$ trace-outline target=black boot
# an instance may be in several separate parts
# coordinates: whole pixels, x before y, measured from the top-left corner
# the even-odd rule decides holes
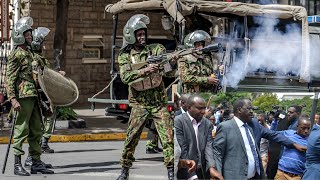
[[[26,160],[24,165],[26,169],[31,169],[32,163],[32,157],[30,156],[28,156]],[[52,169],[54,167],[50,164],[47,164],[41,161],[41,162],[45,167],[46,168]]]
[[[128,180],[129,178],[129,167],[122,167],[122,168],[120,176],[115,180]]]
[[[168,173],[168,180],[174,180],[174,168],[172,167],[167,167]]]
[[[157,147],[154,148],[159,152],[163,152],[163,149],[157,146]]]
[[[158,147],[148,148],[150,147],[146,148],[146,153],[149,154],[154,154],[162,152],[162,149]]]
[[[38,172],[44,174],[54,174],[54,171],[47,169],[44,164],[41,160],[38,161],[32,160],[31,173],[32,174],[37,174]]]
[[[21,160],[21,156],[15,155],[14,171],[15,176],[16,175],[23,176],[30,176],[30,174],[22,167]]]
[[[24,164],[24,167],[27,169],[31,169],[32,163],[32,158],[29,154]]]
[[[41,148],[43,153],[54,153],[54,150],[50,148],[48,144],[49,138],[43,137],[42,136]]]

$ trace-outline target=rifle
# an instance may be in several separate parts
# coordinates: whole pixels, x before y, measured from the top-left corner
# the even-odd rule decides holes
[[[2,170],[2,174],[6,173],[5,172],[7,161],[11,145],[13,133],[14,133],[14,129],[17,117],[17,113],[19,112],[15,111],[14,112],[14,117],[13,115],[12,125],[9,138],[8,145],[5,157],[5,159]]]
[[[187,49],[180,50],[175,52],[171,53],[162,54],[157,56],[152,55],[148,57],[146,61],[144,62],[132,64],[131,66],[133,70],[138,70],[143,68],[149,64],[159,64],[159,65],[164,67],[164,72],[168,72],[173,70],[172,69],[170,63],[176,64],[176,60],[172,60],[173,58],[177,59],[185,55],[186,55],[198,52],[202,52],[206,53],[213,52],[217,52],[221,50],[222,49],[222,45],[219,43],[215,43],[217,44],[211,44],[200,49],[191,48]]]

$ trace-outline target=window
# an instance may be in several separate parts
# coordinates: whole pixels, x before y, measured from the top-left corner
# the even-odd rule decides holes
[[[84,63],[106,63],[107,61],[105,58],[105,47],[103,41],[103,37],[99,35],[84,35],[83,38],[82,61]]]

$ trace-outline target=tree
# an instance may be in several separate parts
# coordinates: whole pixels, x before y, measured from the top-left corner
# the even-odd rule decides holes
[[[277,99],[276,95],[269,93],[267,93],[260,96],[253,100],[252,104],[254,105],[252,106],[258,106],[259,110],[260,111],[266,113],[264,112],[268,112],[274,108],[271,106],[278,105],[279,105],[280,101]]]
[[[66,48],[67,40],[67,32],[68,16],[69,0],[57,0],[56,5],[56,28],[54,38],[54,45],[53,43],[54,51],[54,58],[56,62],[55,68],[59,70],[60,70],[60,68],[64,69],[65,67]]]
[[[232,105],[234,102],[236,100],[240,98],[245,98],[252,99],[252,93],[244,92],[230,92],[226,93],[220,93],[216,95],[213,96],[211,100],[211,104],[216,105],[218,105],[222,103],[227,102]],[[212,97],[212,93],[201,93],[201,95],[207,102],[209,99],[211,95]]]
[[[291,106],[293,105],[304,106],[302,110],[302,113],[304,113],[310,116],[311,115],[313,99],[310,99],[310,97],[307,97],[307,96],[302,99],[286,100],[283,101],[279,104],[282,106],[286,108],[287,109]],[[317,107],[317,112],[320,112],[320,102],[318,102]]]

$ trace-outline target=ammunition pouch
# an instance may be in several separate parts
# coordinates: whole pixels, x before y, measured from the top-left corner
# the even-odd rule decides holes
[[[160,85],[162,81],[162,76],[158,73],[153,73],[145,77],[139,79],[129,84],[129,85],[137,91],[143,91],[155,88],[159,86],[161,86]]]

